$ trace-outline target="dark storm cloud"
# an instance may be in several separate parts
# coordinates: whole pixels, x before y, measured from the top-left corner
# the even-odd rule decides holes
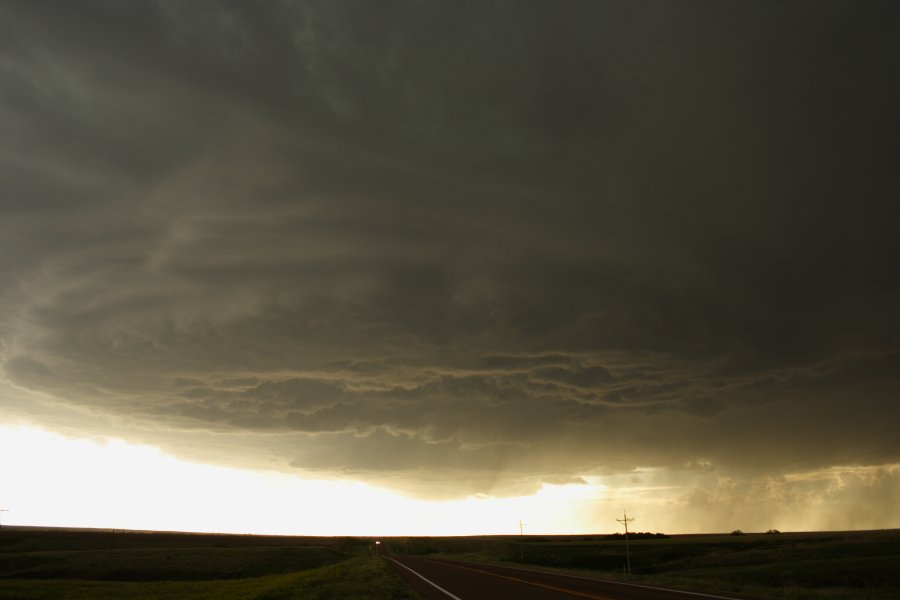
[[[898,372],[898,189],[899,20],[892,2],[811,4],[451,2],[97,3],[1,3],[0,8],[0,166],[2,177],[0,345],[7,383],[160,432],[192,431],[231,436],[299,468],[380,477],[460,481],[444,490],[483,491],[639,466],[712,465],[737,472],[900,461],[887,421],[897,420]]]

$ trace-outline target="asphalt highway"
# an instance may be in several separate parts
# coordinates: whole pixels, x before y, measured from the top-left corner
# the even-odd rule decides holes
[[[690,592],[686,592],[582,577],[481,564],[416,557],[391,555],[382,543],[380,554],[393,563],[400,575],[426,600],[492,600],[503,599],[526,600],[572,600],[577,598],[595,600],[738,600],[733,598]]]

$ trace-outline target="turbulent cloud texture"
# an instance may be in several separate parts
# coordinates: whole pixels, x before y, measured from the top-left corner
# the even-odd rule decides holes
[[[87,419],[199,455],[377,481],[436,496],[522,491],[591,474],[613,476],[640,467],[685,472],[697,467],[753,483],[840,465],[878,466],[900,462],[896,431],[900,385],[900,246],[898,201],[900,30],[896,3],[532,2],[159,2],[1,2],[0,10],[0,350],[3,384],[18,413],[47,420],[45,404],[80,411]],[[719,484],[682,501],[697,505],[715,500]]]

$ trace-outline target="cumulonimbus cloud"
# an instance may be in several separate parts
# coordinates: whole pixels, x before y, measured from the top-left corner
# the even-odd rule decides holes
[[[569,481],[583,474],[701,462],[737,472],[896,462],[898,449],[881,423],[898,411],[896,177],[885,161],[897,126],[887,54],[869,42],[848,55],[860,69],[837,68],[833,49],[860,41],[856,30],[813,25],[760,49],[753,27],[716,8],[711,29],[703,31],[693,8],[663,7],[648,16],[627,7],[583,5],[553,12],[537,3],[464,6],[302,2],[271,5],[147,3],[134,15],[111,2],[2,7],[1,110],[3,114],[0,331],[5,383],[148,429],[221,433],[254,447],[267,444],[285,466],[396,482],[458,477],[457,491],[499,489],[513,481]],[[773,60],[801,43],[819,53]],[[808,117],[809,102],[825,117]]]

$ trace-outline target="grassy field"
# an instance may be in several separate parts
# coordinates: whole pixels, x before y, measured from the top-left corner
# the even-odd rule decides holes
[[[0,532],[0,599],[157,599],[375,599],[402,600],[416,598],[387,562],[372,556],[372,540],[357,538],[322,538],[154,533],[3,528]],[[753,598],[796,600],[877,600],[900,599],[900,530],[874,532],[701,535],[631,540],[632,581]],[[509,537],[397,538],[385,540],[393,552],[436,556],[581,573],[623,580],[624,539],[599,536],[543,536]]]
[[[403,600],[416,598],[387,563],[371,555],[371,540],[349,538],[314,538],[267,536],[206,535],[4,528],[0,533],[0,599],[115,599],[124,598],[149,599],[294,599],[381,598]]]
[[[630,580],[695,590],[739,595],[754,598],[778,598],[796,600],[836,599],[883,600],[900,598],[900,530],[866,532],[672,536],[666,538],[634,539],[630,542],[632,574]],[[624,579],[625,549],[623,539],[604,536],[526,537],[522,539],[506,537],[436,538],[407,538],[391,540],[390,547],[394,552],[435,556],[557,570],[568,570],[607,578]]]

